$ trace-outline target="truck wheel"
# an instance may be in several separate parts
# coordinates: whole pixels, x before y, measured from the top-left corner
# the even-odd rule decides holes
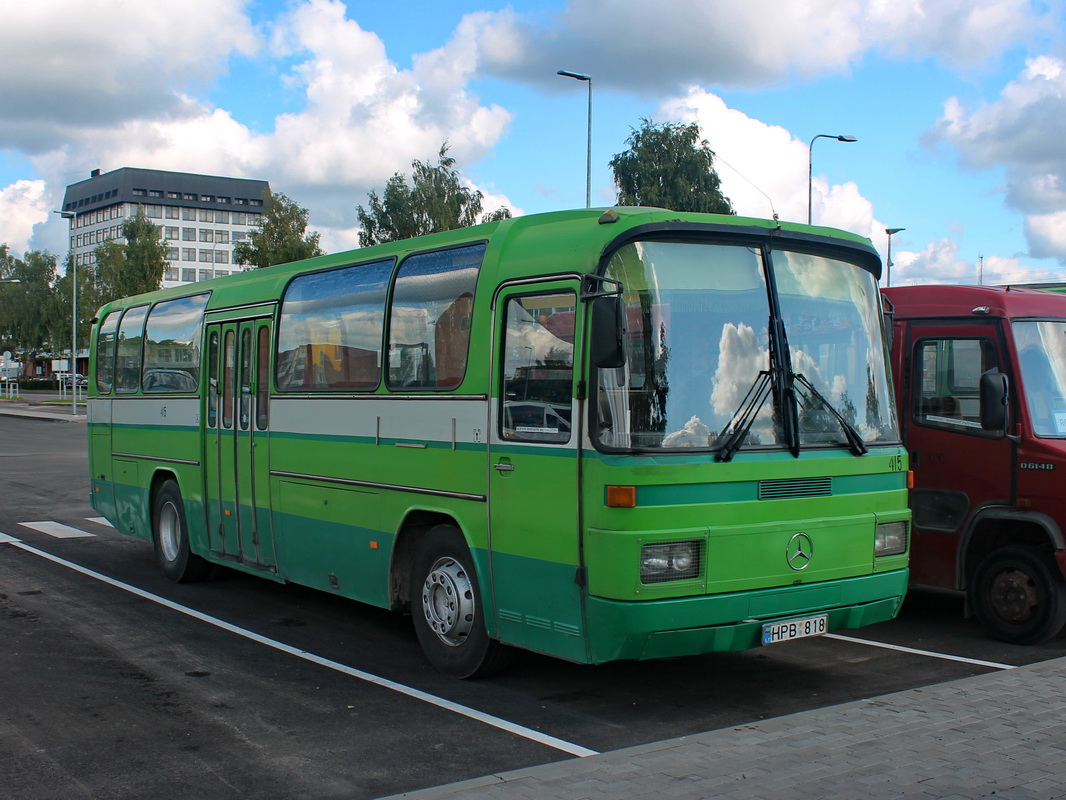
[[[1033,550],[1020,547],[1005,547],[994,551],[984,558],[976,570],[971,591],[971,598],[978,619],[995,638],[1008,643],[1031,645],[1040,643],[1056,635],[1066,622],[1066,581],[1046,560]]]
[[[189,546],[188,527],[181,493],[175,481],[169,479],[160,487],[153,505],[153,534],[156,557],[162,571],[167,578],[176,583],[200,581],[206,577],[211,565],[200,557],[192,553]]]
[[[509,659],[508,648],[488,637],[484,622],[484,612],[480,593],[470,554],[460,531],[452,525],[442,524],[431,529],[419,546],[412,572],[412,613],[416,634],[425,656],[438,671],[456,678],[484,677],[500,671]]]

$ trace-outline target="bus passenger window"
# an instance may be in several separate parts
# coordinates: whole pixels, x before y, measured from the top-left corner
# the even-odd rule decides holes
[[[109,393],[113,387],[115,374],[115,344],[120,312],[114,311],[108,314],[101,325],[97,337],[96,350],[96,379],[98,393],[103,394]]]
[[[227,331],[225,335],[225,342],[223,350],[223,394],[222,405],[223,411],[222,416],[223,428],[228,429],[233,427],[234,376],[235,366],[235,339],[233,331]]]
[[[240,390],[239,421],[241,430],[248,430],[250,423],[251,389],[251,348],[252,338],[250,329],[245,329],[242,334],[241,347]]]
[[[410,256],[401,264],[396,277],[390,316],[388,383],[390,389],[451,389],[457,387],[465,376],[475,286],[485,247],[478,245]]]
[[[144,371],[142,384],[144,392],[197,392],[199,388],[200,366],[200,335],[203,312],[210,295],[204,294],[157,303],[148,315],[145,331]]]
[[[119,327],[116,366],[116,388],[118,392],[130,393],[138,390],[140,382],[143,338],[143,325],[148,307],[143,306],[125,311]]]
[[[217,331],[212,331],[210,336],[208,358],[208,417],[207,424],[209,428],[217,427],[219,393],[218,369],[219,357],[219,337]]]
[[[502,357],[503,371],[501,390],[501,437],[508,440],[559,444],[570,441],[572,421],[574,334],[576,307],[573,292],[512,298],[508,301]]]

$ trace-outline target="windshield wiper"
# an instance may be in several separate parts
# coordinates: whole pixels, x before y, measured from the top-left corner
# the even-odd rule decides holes
[[[860,434],[851,423],[847,421],[833,405],[814,387],[812,383],[801,374],[795,373],[793,379],[802,386],[815,398],[819,400],[822,404],[838,422],[850,448],[854,455],[862,455],[868,452],[868,448]]]
[[[724,462],[730,461],[739,449],[755,420],[770,393],[771,384],[769,371],[760,371],[756,379],[729,424],[726,425],[720,438],[727,437],[715,457],[716,461]]]

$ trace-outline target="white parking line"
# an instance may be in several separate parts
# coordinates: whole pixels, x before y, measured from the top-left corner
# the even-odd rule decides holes
[[[474,709],[305,651],[239,627],[112,578],[28,545],[16,538],[0,533],[0,543],[6,543],[80,573],[203,622],[288,654],[460,715],[538,743],[580,757],[597,755],[598,751],[586,748],[496,717]]]
[[[99,525],[108,527],[113,528],[113,526],[106,518],[102,517],[91,517],[89,518],[85,518],[89,521]]]
[[[980,660],[923,650],[858,638],[834,634],[824,634],[824,638],[828,638],[902,652],[969,664],[996,669],[1006,670],[1015,669],[1015,665]]]
[[[94,537],[94,534],[66,525],[51,521],[39,521],[37,522],[29,522],[19,523],[19,525],[44,533],[55,538],[73,538]]]

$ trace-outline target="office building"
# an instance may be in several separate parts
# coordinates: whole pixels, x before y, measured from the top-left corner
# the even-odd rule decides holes
[[[122,224],[142,206],[148,218],[160,228],[161,236],[166,242],[168,265],[162,286],[170,287],[227,275],[242,268],[234,263],[232,252],[236,244],[247,239],[261,218],[264,202],[270,191],[269,182],[263,181],[125,167],[104,173],[94,169],[88,179],[67,186],[61,210],[70,224],[70,249],[78,267],[94,264],[96,247],[109,240],[122,240]]]

